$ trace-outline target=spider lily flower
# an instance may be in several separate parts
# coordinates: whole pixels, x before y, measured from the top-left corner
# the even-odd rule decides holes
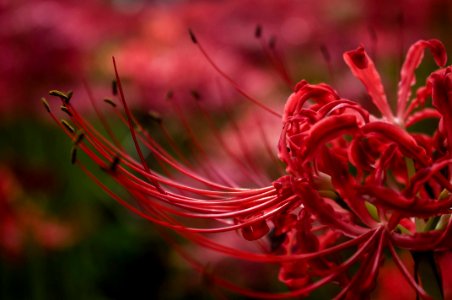
[[[241,260],[277,265],[280,269],[279,278],[291,290],[280,293],[250,290],[214,273],[208,273],[210,282],[250,297],[273,299],[306,296],[325,285],[337,285],[341,288],[335,298],[359,299],[368,297],[377,284],[379,270],[388,256],[407,283],[420,298],[429,299],[417,267],[416,254],[429,253],[440,262],[450,257],[452,222],[450,216],[452,204],[451,168],[452,164],[452,111],[450,107],[452,88],[451,66],[444,68],[447,58],[444,46],[439,40],[418,41],[410,47],[401,71],[395,113],[392,109],[375,65],[363,47],[344,53],[344,59],[354,75],[362,82],[381,115],[373,115],[357,102],[343,98],[330,86],[324,83],[316,84],[300,81],[287,101],[282,115],[249,96],[215,65],[193,34],[192,40],[211,63],[243,96],[272,115],[282,119],[282,129],[278,145],[279,158],[286,166],[286,173],[269,185],[256,188],[242,188],[213,164],[197,173],[189,161],[181,162],[160,145],[153,136],[138,123],[128,108],[114,60],[119,100],[124,109],[114,108],[120,120],[129,128],[138,158],[127,152],[109,130],[110,139],[106,138],[78,113],[67,94],[52,93],[61,99],[70,121],[59,122],[45,99],[44,104],[52,117],[74,142],[72,161],[78,165],[115,200],[140,216],[166,228],[172,229],[187,239],[207,248]],[[81,150],[129,193],[131,197],[121,196],[102,183],[76,155]],[[430,51],[440,69],[431,73],[413,97],[410,92],[415,82],[415,71],[421,62],[426,50]],[[221,243],[221,239],[212,239],[210,234],[219,234],[236,231],[247,241],[258,241],[262,247],[255,251]],[[432,132],[417,131],[416,126],[426,119],[438,120],[437,125]],[[413,252],[415,271],[410,270],[400,257],[400,250]],[[447,278],[440,264],[431,266],[438,275],[439,286],[447,287]],[[244,161],[236,170],[254,176],[253,170]],[[198,270],[205,271],[202,263],[183,253]],[[227,144],[218,142],[218,148],[227,148]],[[181,248],[168,237],[171,243],[182,252]],[[180,153],[175,146],[171,152]],[[149,167],[150,160],[155,167]]]

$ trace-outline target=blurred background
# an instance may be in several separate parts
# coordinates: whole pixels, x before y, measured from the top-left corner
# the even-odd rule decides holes
[[[71,142],[52,121],[42,106],[40,99],[53,89],[74,91],[73,104],[94,122],[98,122],[87,95],[90,90],[98,101],[111,95],[111,83],[114,76],[111,57],[116,57],[129,104],[138,118],[156,110],[168,123],[180,121],[165,99],[169,91],[175,95],[187,119],[199,128],[203,126],[194,98],[201,99],[203,110],[218,120],[222,133],[244,158],[263,159],[262,181],[271,182],[279,172],[274,156],[261,154],[271,149],[274,154],[281,124],[244,102],[209,64],[188,36],[188,28],[192,29],[214,60],[247,92],[280,111],[294,84],[303,78],[314,83],[329,82],[344,97],[367,102],[364,90],[342,63],[342,52],[364,45],[380,70],[390,100],[394,98],[402,60],[409,45],[419,39],[440,38],[451,53],[452,3],[446,0],[417,1],[297,0],[166,1],[126,0],[0,0],[0,299],[133,299],[145,296],[150,299],[213,299],[214,295],[204,277],[194,272],[161,238],[153,225],[133,215],[112,200],[69,161]],[[230,265],[223,257],[211,256],[212,268],[246,269],[243,280],[247,286],[271,286],[275,291],[283,289],[272,272]],[[237,134],[223,116],[225,111],[232,115],[235,123],[249,133],[245,147],[237,141]],[[229,175],[245,186],[257,184],[231,170]],[[182,146],[185,141],[179,125],[170,129]],[[124,128],[112,124],[114,132],[126,136]],[[208,141],[212,133],[199,131],[201,140]],[[228,165],[222,157],[215,160],[228,172]],[[432,69],[433,61],[428,59],[424,69]],[[186,157],[196,155],[187,149]],[[260,34],[256,38],[256,28],[259,24]],[[322,298],[318,293],[313,299]],[[260,124],[256,130],[256,119]]]

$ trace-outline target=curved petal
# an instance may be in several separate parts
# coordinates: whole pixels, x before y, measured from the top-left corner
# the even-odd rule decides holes
[[[423,110],[415,113],[409,117],[407,119],[405,125],[408,128],[414,125],[419,122],[429,118],[438,119],[442,116],[441,115],[437,110],[427,108]]]
[[[344,134],[356,131],[358,129],[357,120],[355,116],[349,115],[340,115],[338,116],[330,116],[322,120],[317,123],[310,129],[309,134],[306,138],[304,142],[302,155],[302,159],[307,160],[318,151],[322,145],[330,140],[340,136]]]
[[[429,77],[428,82],[432,87],[432,103],[435,108],[439,111],[442,116],[442,120],[444,123],[444,128],[447,135],[449,150],[452,150],[452,66],[434,73]]]
[[[421,147],[417,145],[416,140],[400,127],[396,125],[389,124],[385,122],[374,121],[365,125],[361,129],[364,134],[368,134],[373,133],[378,134],[395,143],[399,146],[401,151],[406,155],[412,158],[416,158],[425,165],[427,162],[426,151]]]
[[[289,118],[293,116],[298,114],[301,109],[302,111],[304,103],[311,98],[315,102],[323,105],[334,100],[338,100],[340,98],[335,91],[329,86],[325,84],[317,84],[315,85],[309,84],[305,81],[301,81],[297,86],[295,92],[291,94],[285,105],[283,117],[283,123],[288,121]]]

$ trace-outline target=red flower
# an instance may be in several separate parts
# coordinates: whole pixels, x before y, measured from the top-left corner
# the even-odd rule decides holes
[[[415,264],[415,275],[406,268],[396,249],[439,254],[438,261],[445,259],[451,246],[452,222],[449,215],[452,204],[451,168],[452,164],[452,110],[450,106],[452,91],[451,66],[432,73],[413,98],[410,91],[415,82],[415,71],[421,62],[425,49],[429,49],[439,67],[446,64],[446,51],[439,40],[418,41],[410,47],[401,71],[396,112],[392,111],[375,65],[362,47],[344,54],[345,61],[355,75],[364,85],[381,116],[372,115],[359,103],[340,97],[334,89],[326,84],[310,84],[302,80],[287,101],[282,117],[283,127],[278,146],[280,159],[285,163],[287,174],[274,181],[271,186],[249,189],[239,188],[233,178],[227,177],[204,154],[192,131],[190,136],[197,149],[206,161],[204,170],[195,173],[189,161],[181,163],[159,144],[132,116],[127,106],[119,77],[116,72],[120,100],[126,114],[115,108],[120,119],[130,129],[139,161],[127,153],[110,131],[112,142],[103,136],[77,112],[70,102],[70,95],[54,91],[50,94],[60,97],[73,124],[57,122],[74,141],[73,160],[108,193],[120,203],[139,215],[159,225],[173,229],[183,236],[205,247],[241,259],[264,263],[275,263],[281,266],[279,278],[290,288],[290,292],[274,294],[242,288],[214,274],[210,274],[212,282],[248,296],[272,299],[307,295],[314,290],[327,284],[339,285],[341,289],[336,298],[365,299],[375,287],[378,273],[387,249],[399,271],[420,297],[429,298]],[[75,155],[79,148],[132,195],[133,201],[129,202],[101,183]],[[258,240],[265,245],[262,251],[255,252],[232,247],[209,238],[209,234],[225,232],[239,230],[246,241]],[[420,130],[420,122],[431,118],[439,122],[434,131]],[[233,83],[242,95],[274,115],[280,115],[248,95]],[[244,161],[236,171],[255,175]],[[154,167],[150,168],[141,146],[150,154]],[[172,139],[168,139],[174,153],[181,153]],[[203,271],[203,266],[188,256],[189,261]],[[228,144],[219,142],[218,147],[227,151]],[[154,116],[165,133],[164,123]],[[447,279],[444,275],[439,281],[444,284]],[[219,70],[228,81],[232,80]],[[192,35],[193,43],[199,42]]]

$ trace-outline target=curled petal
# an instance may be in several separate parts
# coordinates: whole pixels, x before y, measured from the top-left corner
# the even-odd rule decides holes
[[[303,109],[298,110],[296,115],[289,117],[288,117],[287,121],[290,122],[308,121],[310,123],[315,123],[319,118],[318,113],[315,111],[311,109],[307,109],[301,108]]]
[[[298,261],[294,262],[282,264],[279,274],[278,279],[282,282],[289,287],[293,289],[299,289],[306,286],[312,280],[308,274],[308,263],[305,261]]]
[[[428,199],[424,199],[417,197],[411,198],[407,198],[395,190],[381,186],[369,185],[362,186],[356,187],[357,192],[364,196],[372,203],[377,206],[393,210],[397,210],[400,214],[407,216],[424,217],[445,213],[450,213],[450,208],[452,201],[451,197],[442,201],[431,201]]]
[[[408,199],[404,197],[399,193],[391,189],[382,186],[370,185],[366,185],[357,187],[356,188],[361,195],[369,197],[369,201],[378,205],[381,205],[392,208],[402,209],[411,207],[413,205],[413,201]]]
[[[273,218],[274,227],[275,225],[273,235],[276,236],[280,236],[286,233],[292,229],[295,225],[297,220],[297,218],[295,214],[283,212],[275,216],[274,220]]]
[[[451,165],[452,164],[452,160],[451,159],[436,163],[429,167],[421,169],[410,179],[410,184],[404,192],[405,197],[411,197],[415,195],[423,185],[442,169]]]
[[[348,109],[353,110],[359,115],[362,117],[364,123],[368,123],[369,121],[369,113],[359,105],[355,102],[345,99],[338,99],[340,100],[335,100],[330,102],[322,107],[319,111],[319,113],[322,117],[327,116],[335,111],[342,109]]]
[[[435,144],[434,139],[426,134],[418,133],[413,133],[412,136],[416,141],[418,145],[425,149],[427,157],[431,157],[433,153],[434,152],[437,150],[437,146],[435,146]]]
[[[382,155],[378,161],[377,162],[375,168],[374,176],[374,180],[377,184],[381,184],[384,180],[385,174],[386,169],[388,168],[391,161],[395,154],[397,149],[397,145],[393,143],[392,143],[383,151]]]
[[[302,156],[306,161],[308,159],[318,151],[319,147],[330,140],[343,135],[343,134],[355,132],[358,128],[356,116],[346,115],[340,115],[338,116],[331,116],[320,121],[313,126],[305,140],[304,149]]]
[[[344,53],[343,57],[346,63],[349,67],[354,75],[363,83],[372,99],[373,102],[380,111],[385,119],[392,121],[393,119],[393,115],[389,106],[380,76],[373,62],[362,47],[358,47],[357,49],[350,51]]]
[[[406,58],[401,70],[401,79],[398,86],[397,116],[402,117],[411,93],[411,87],[416,83],[415,74],[415,70],[420,64],[423,58],[425,49],[428,48],[431,52],[437,65],[441,67],[445,65],[447,60],[447,54],[444,45],[439,41],[435,39],[427,41],[421,40],[412,45],[408,51]]]
[[[412,111],[418,107],[423,107],[425,104],[426,99],[431,96],[432,91],[430,83],[426,85],[428,86],[423,86],[417,89],[416,93],[416,97],[412,100],[409,106],[405,111],[403,116],[403,120],[406,120],[409,115],[410,115]]]
[[[362,143],[363,143],[361,138],[354,138],[351,142],[349,147],[348,150],[348,157],[351,163],[360,171],[370,171],[373,169],[372,166],[373,160],[372,158],[366,150]]]
[[[395,143],[399,146],[399,149],[408,156],[412,158],[415,158],[426,164],[425,151],[422,147],[418,146],[414,138],[408,134],[408,133],[398,126],[390,124],[385,122],[376,121],[365,125],[361,129],[364,134],[374,133],[378,134]]]
[[[449,150],[452,150],[452,67],[447,68],[434,73],[429,77],[428,82],[432,87],[432,103],[435,108],[439,111],[442,116],[443,127],[447,135]]]
[[[292,116],[297,115],[302,108],[305,102],[310,99],[318,103],[323,105],[331,101],[339,99],[339,97],[335,91],[329,86],[325,84],[320,84],[314,85],[308,84],[304,82],[299,87],[297,84],[297,90],[288,99],[284,109],[283,122],[287,122],[288,119]]]
[[[321,152],[321,158],[325,172],[331,176],[334,187],[343,200],[347,205],[362,222],[370,227],[376,224],[375,223],[365,205],[365,203],[355,190],[356,181],[354,177],[350,174],[347,162],[340,159],[336,154],[331,152],[324,146]]]
[[[427,108],[414,114],[409,117],[406,122],[405,125],[407,127],[413,126],[415,124],[426,119],[432,118],[434,119],[438,119],[442,116],[441,115],[438,111],[434,109],[429,109]]]
[[[348,236],[357,236],[367,232],[367,229],[360,226],[354,224],[348,221],[343,219],[340,214],[336,213],[332,206],[329,204],[320,196],[318,192],[311,187],[309,183],[301,181],[294,181],[294,192],[299,195],[303,202],[304,206],[312,212],[323,224],[328,225],[337,230],[338,230]]]

